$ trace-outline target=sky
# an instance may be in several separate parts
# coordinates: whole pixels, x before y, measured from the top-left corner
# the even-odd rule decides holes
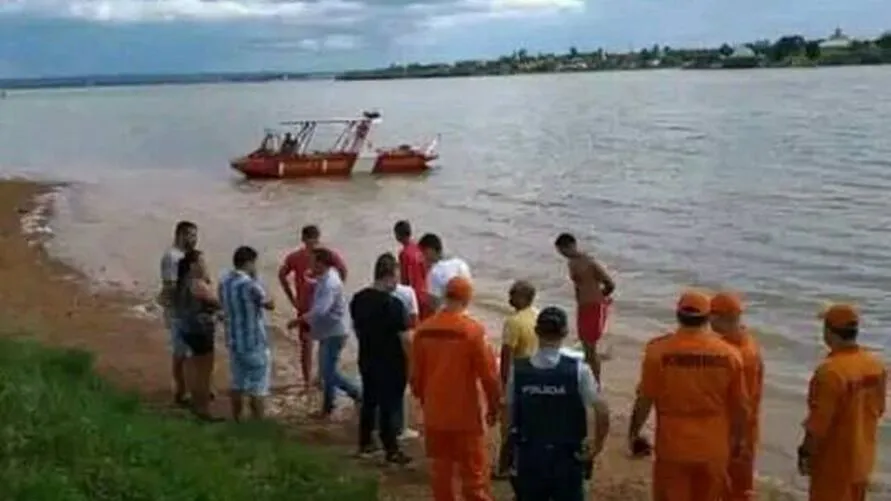
[[[391,63],[444,61],[491,57],[525,47],[530,52],[565,52],[571,45],[581,50],[603,48],[623,51],[656,43],[678,47],[743,42],[792,34],[821,38],[839,26],[853,36],[874,37],[891,28],[891,0],[374,0],[0,0],[0,79],[103,74],[178,73],[229,71],[328,71],[385,66]]]

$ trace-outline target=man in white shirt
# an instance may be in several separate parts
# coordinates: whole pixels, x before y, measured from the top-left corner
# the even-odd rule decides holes
[[[414,328],[418,322],[419,310],[419,306],[418,299],[414,290],[411,286],[401,284],[397,284],[395,289],[392,293],[392,295],[401,301],[405,309],[408,316],[408,324],[410,328]]]
[[[442,306],[445,294],[446,286],[451,279],[460,276],[471,279],[471,274],[469,266],[463,259],[456,257],[444,257],[442,240],[437,234],[427,233],[418,241],[418,245],[422,252],[428,265],[427,286],[427,292],[431,310],[436,311]]]
[[[391,294],[398,299],[403,305],[408,316],[407,323],[410,329],[414,329],[417,324],[419,316],[419,306],[417,297],[413,288],[407,285],[398,284]],[[399,431],[398,439],[403,440],[414,439],[420,436],[418,432],[406,426],[405,419],[406,409],[404,404],[399,414],[397,414],[397,428]]]

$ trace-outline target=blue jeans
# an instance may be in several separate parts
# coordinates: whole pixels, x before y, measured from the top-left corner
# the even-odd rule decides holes
[[[319,341],[319,373],[323,387],[323,400],[322,413],[327,414],[332,413],[337,389],[341,390],[354,400],[358,401],[361,397],[360,391],[356,383],[347,379],[340,373],[338,368],[340,357],[346,341],[346,336],[337,336],[323,339]]]

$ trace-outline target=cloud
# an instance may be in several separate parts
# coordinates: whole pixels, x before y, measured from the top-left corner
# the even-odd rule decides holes
[[[425,62],[497,56],[524,47],[532,51],[562,51],[568,48],[621,50],[658,43],[674,46],[697,46],[775,37],[785,33],[801,33],[821,37],[839,25],[855,36],[880,34],[891,17],[891,3],[887,0],[853,0],[826,4],[814,9],[812,0],[738,2],[731,0],[0,0],[0,77],[110,73],[169,73],[204,71],[274,71],[333,70],[381,66],[396,62]]]
[[[435,45],[458,29],[495,21],[512,22],[519,26],[525,25],[529,26],[546,21],[556,16],[578,14],[586,9],[586,0],[455,0],[450,2],[440,3],[412,3],[406,7],[406,11],[414,14],[417,28],[395,39],[397,44],[411,46],[423,45],[428,46]]]
[[[322,37],[323,38],[309,38],[300,40],[296,43],[296,47],[302,50],[315,52],[322,51],[334,51],[351,50],[359,47],[361,44],[360,37],[352,35],[336,34]]]
[[[475,22],[491,18],[521,17],[545,14],[568,9],[583,10],[585,0],[424,0],[415,3],[398,0],[118,0],[0,0],[0,16],[30,16],[59,19],[71,19],[104,24],[124,24],[170,22],[218,22],[255,19],[290,25],[371,25],[374,18],[388,25],[398,20],[402,28],[393,32],[405,34],[406,30],[447,28],[466,22]],[[327,43],[331,48],[356,47],[355,40],[333,39]],[[321,47],[327,42],[317,40]]]
[[[364,4],[353,0],[278,1],[274,0],[13,0],[0,3],[0,15],[30,15],[55,18],[69,18],[102,23],[128,23],[170,21],[222,21],[236,19],[308,19],[322,21],[327,17],[353,13],[364,9]]]

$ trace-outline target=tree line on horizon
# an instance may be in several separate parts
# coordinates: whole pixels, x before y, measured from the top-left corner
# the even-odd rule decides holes
[[[632,69],[681,68],[709,68],[719,66],[722,61],[737,57],[741,46],[751,50],[741,57],[752,59],[751,67],[797,67],[843,65],[891,64],[891,30],[874,39],[850,39],[850,45],[842,50],[823,51],[821,45],[827,38],[809,39],[801,35],[784,35],[775,40],[760,40],[735,46],[726,43],[717,47],[703,48],[676,48],[656,44],[639,50],[626,52],[610,52],[601,48],[591,51],[582,51],[572,46],[564,53],[530,53],[525,47],[491,60],[464,60],[451,63],[424,63],[392,64],[386,68],[346,72],[338,77],[345,80],[356,79],[421,78],[428,77],[471,76]]]

